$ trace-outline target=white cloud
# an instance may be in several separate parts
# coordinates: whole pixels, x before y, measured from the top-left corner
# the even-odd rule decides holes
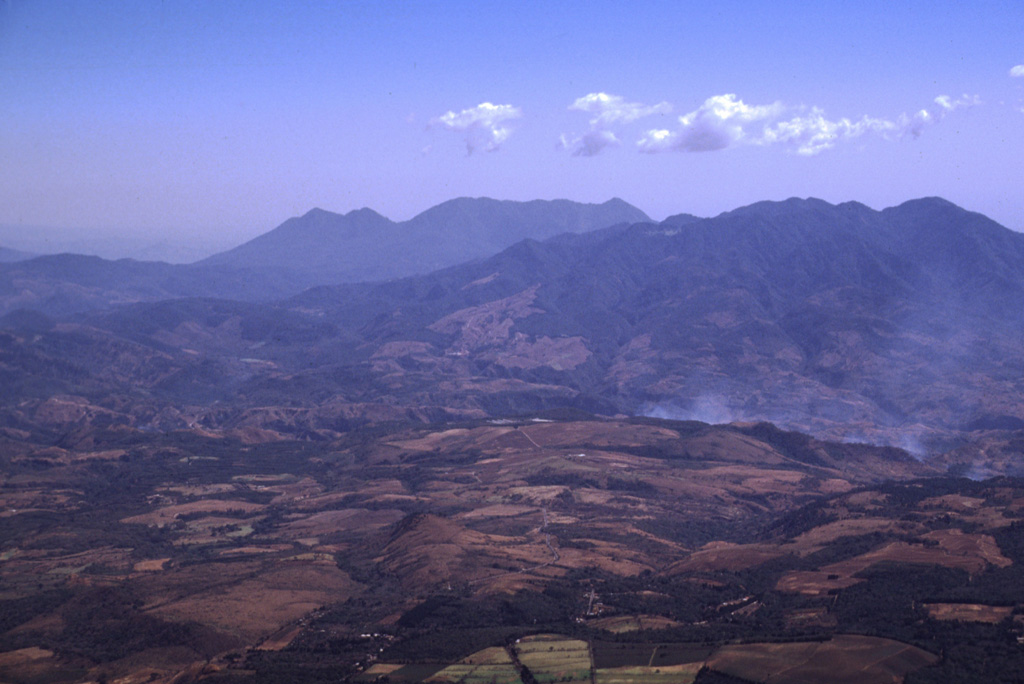
[[[1024,64],[1014,66],[1010,69],[1009,74],[1012,77],[1024,77]]]
[[[657,114],[668,114],[672,107],[666,102],[650,105],[633,102],[627,102],[620,96],[599,92],[588,94],[575,100],[568,109],[586,112],[594,115],[589,121],[590,129],[587,133],[570,139],[566,135],[561,136],[561,146],[572,151],[573,156],[595,156],[607,148],[621,145],[618,136],[610,129],[615,126],[629,123],[645,117]]]
[[[894,130],[896,125],[889,121],[864,117],[855,122],[845,118],[834,121],[827,119],[821,109],[814,107],[807,115],[794,117],[765,128],[762,138],[758,142],[766,145],[781,144],[802,155],[814,155],[833,147],[838,141],[858,137],[868,132],[885,132]]]
[[[625,102],[624,98],[600,92],[586,95],[577,99],[568,109],[597,114],[590,122],[593,127],[605,126],[618,122],[629,122],[655,114],[663,114],[671,112],[671,106],[666,102],[648,106],[640,103]]]
[[[960,108],[978,106],[981,102],[979,96],[970,96],[966,94],[955,100],[945,95],[940,95],[934,99],[935,106],[928,109],[923,109],[911,116],[902,115],[899,119],[895,128],[903,137],[909,135],[914,138],[919,137],[924,129],[941,121],[947,114]]]
[[[605,148],[618,146],[622,143],[612,131],[598,129],[589,131],[583,135],[570,140],[564,134],[560,138],[560,147],[572,150],[573,156],[583,156],[588,157],[600,154]]]
[[[511,134],[511,130],[504,122],[522,117],[522,109],[509,104],[497,105],[485,101],[477,106],[457,112],[451,111],[430,121],[432,126],[440,126],[448,130],[464,133],[467,153],[471,155],[475,150],[482,147],[489,151],[496,151]]]
[[[750,106],[739,100],[733,93],[709,97],[700,108],[679,118],[679,127],[677,131],[656,130],[647,132],[638,143],[641,150],[647,152],[657,152],[671,150],[694,152],[721,150],[744,141],[754,141],[751,134],[758,134],[766,121],[778,117],[782,110],[782,105],[778,103],[759,106]]]
[[[641,151],[650,152],[655,152],[668,150],[672,148],[676,134],[666,129],[653,129],[646,132],[637,144]]]
[[[938,104],[943,110],[950,111],[963,107],[970,107],[980,105],[982,100],[976,95],[972,96],[965,94],[955,100],[946,95],[941,95],[935,98],[934,102]]]
[[[675,130],[661,129],[649,130],[636,142],[640,151],[651,153],[670,151],[700,152],[721,150],[743,144],[764,145],[779,145],[801,155],[814,155],[833,147],[839,142],[871,133],[889,137],[919,136],[924,129],[939,122],[946,114],[960,108],[980,104],[978,97],[965,95],[957,99],[943,95],[936,98],[931,108],[923,109],[912,115],[903,115],[896,121],[863,116],[858,120],[843,118],[832,120],[818,107],[787,108],[778,102],[766,105],[748,105],[733,94],[725,94],[708,98],[700,108],[679,118],[679,125]]]

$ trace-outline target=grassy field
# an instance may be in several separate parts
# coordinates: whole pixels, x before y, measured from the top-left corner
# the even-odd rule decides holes
[[[519,674],[511,663],[504,664],[484,664],[478,665],[458,664],[450,665],[424,681],[428,683],[449,684],[522,684]]]
[[[595,684],[689,684],[693,682],[704,662],[681,665],[657,667],[628,667],[597,669],[595,673]]]
[[[537,681],[541,683],[560,681],[582,681],[589,680],[591,676],[591,664],[590,651],[586,641],[567,639],[553,635],[542,635],[523,638],[515,646],[520,662],[530,670]]]

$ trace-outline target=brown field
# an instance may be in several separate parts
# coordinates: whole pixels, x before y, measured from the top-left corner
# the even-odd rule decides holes
[[[559,550],[560,560],[556,567],[570,568],[579,567],[593,567],[606,571],[625,576],[634,576],[646,570],[652,569],[651,565],[645,562],[645,558],[643,553],[626,545],[608,542],[594,541],[591,549],[564,548]]]
[[[779,644],[763,643],[724,646],[708,660],[709,667],[720,672],[754,682],[771,682],[775,684],[890,684],[901,680],[908,673],[939,661],[937,656],[907,644],[886,639],[855,635],[837,635],[829,641]]]
[[[820,606],[818,607],[795,610],[787,613],[785,617],[787,626],[792,627],[809,627],[813,626],[826,627],[834,627],[836,624],[836,618],[830,615],[826,606]]]
[[[24,682],[45,681],[47,673],[54,664],[54,652],[36,647],[29,647],[11,651],[0,653],[0,681],[8,682]]]
[[[214,483],[216,484],[194,485],[178,485],[159,487],[154,490],[162,495],[166,493],[178,494],[187,497],[197,497],[208,496],[237,491],[238,485],[231,483]]]
[[[351,529],[368,530],[377,529],[396,522],[403,517],[403,513],[395,509],[385,509],[373,511],[356,508],[347,508],[340,510],[325,511],[302,517],[287,523],[282,528],[282,537],[294,539],[300,537],[315,536],[336,531],[340,529]]]
[[[23,589],[31,592],[37,583],[45,584],[70,582],[96,582],[108,579],[119,581],[132,572],[133,565],[129,550],[107,547],[99,547],[76,553],[67,553],[59,547],[49,549],[17,550],[1,562],[4,582],[0,584],[0,595],[7,597],[21,596]],[[118,574],[103,578],[96,576],[86,579],[80,576],[94,565],[102,565]],[[51,538],[55,545],[63,540],[61,536],[56,535]]]
[[[906,534],[916,532],[923,528],[920,524],[883,518],[864,517],[839,520],[819,526],[792,539],[802,555],[812,549],[844,537],[868,534],[875,532]]]
[[[0,668],[7,668],[50,658],[54,655],[52,651],[36,647],[26,648],[0,653]]]
[[[669,571],[673,573],[699,572],[721,570],[740,570],[759,565],[767,561],[787,555],[788,551],[775,544],[736,544],[725,542],[711,542],[692,553],[685,559],[671,566]]]
[[[960,495],[945,495],[924,500],[919,504],[921,508],[937,514],[951,515],[965,522],[977,524],[987,529],[994,529],[1011,525],[1016,516],[1007,516],[1000,508],[986,505],[985,501],[977,498]]]
[[[133,567],[134,572],[155,572],[162,571],[170,560],[170,558],[163,558],[159,559],[155,559],[139,561]]]
[[[924,605],[928,612],[930,617],[939,620],[988,623],[993,624],[998,623],[1012,615],[1014,608],[1010,606],[992,606],[980,604],[969,604],[933,603]]]
[[[923,536],[924,539],[937,541],[940,547],[950,554],[978,558],[996,567],[1009,567],[1013,562],[1003,555],[994,539],[991,535],[966,533],[958,529],[945,529],[934,531]]]
[[[227,557],[249,555],[261,555],[285,552],[294,549],[293,544],[267,544],[260,546],[237,546],[230,548],[219,550],[218,555]]]
[[[3,509],[0,513],[0,517],[5,517],[27,512],[29,510],[55,510],[60,507],[67,505],[78,492],[56,489],[52,490],[31,488],[4,492],[0,498],[0,505]]]
[[[184,597],[154,606],[149,610],[154,614],[169,620],[198,622],[249,642],[257,641],[321,606],[341,599],[354,593],[357,587],[345,574],[333,566],[304,562],[295,562],[282,566],[273,565],[253,575],[245,574],[204,591],[203,587],[223,579],[213,570],[206,583],[191,580],[189,587],[200,590]]]
[[[781,577],[776,586],[779,591],[812,595],[824,595],[830,591],[847,587],[860,581],[854,576],[873,565],[884,561],[938,565],[955,569],[962,569],[972,574],[977,574],[989,566],[1006,567],[1013,563],[1002,555],[995,541],[990,535],[965,533],[955,529],[931,531],[921,537],[933,544],[912,544],[905,542],[892,542],[854,558],[825,566],[817,571],[792,571]]]
[[[591,444],[597,447],[617,445],[628,446],[637,446],[679,439],[679,433],[670,429],[656,426],[640,425],[622,425],[612,421],[604,422],[593,421],[589,422],[535,424],[521,428],[525,432],[537,443],[547,448],[570,448],[582,443]]]
[[[976,512],[986,505],[984,499],[957,494],[949,494],[947,495],[932,497],[923,500],[917,505],[921,508],[926,509],[938,509],[944,512],[954,511],[963,512]]]
[[[821,596],[826,595],[831,591],[842,589],[864,581],[860,579],[823,571],[790,571],[780,578],[775,587],[777,591],[788,593],[797,593],[812,596]]]
[[[403,667],[403,664],[397,663],[375,663],[363,672],[363,679],[372,679],[382,675],[387,675]]]
[[[942,546],[934,547],[903,542],[893,542],[849,560],[822,567],[823,571],[849,577],[877,563],[887,561],[907,563],[933,564],[956,569],[962,569],[972,574],[982,571],[987,565],[984,551],[975,546],[968,549],[953,551]]]
[[[214,499],[205,499],[197,501],[161,507],[147,513],[126,518],[121,522],[162,526],[173,522],[183,515],[198,514],[207,514],[236,512],[249,513],[263,511],[267,506],[244,501]]]
[[[302,632],[303,628],[301,625],[290,625],[276,632],[262,641],[257,647],[259,650],[278,651],[287,647]]]
[[[459,514],[458,518],[465,520],[471,520],[481,518],[492,518],[496,517],[500,518],[517,516],[538,513],[542,512],[535,507],[519,505],[505,504],[494,504],[487,506],[483,506],[467,512]]]

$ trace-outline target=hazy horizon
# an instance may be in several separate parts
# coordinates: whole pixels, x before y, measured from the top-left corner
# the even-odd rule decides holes
[[[683,212],[709,217],[755,201],[815,196],[835,204],[852,200],[879,209],[923,196],[940,196],[1018,231],[1024,230],[1024,198],[1018,190],[1024,171],[1024,58],[1015,35],[1024,18],[1020,3],[817,4],[728,2],[707,6],[651,2],[631,6],[570,2],[547,8],[495,3],[347,3],[337,6],[231,2],[146,4],[0,0],[0,88],[5,94],[5,135],[0,135],[0,225],[32,234],[47,226],[65,242],[182,246],[199,255],[241,244],[316,206],[340,214],[366,206],[399,222],[446,200],[462,196],[520,200],[560,198],[598,203],[617,196],[656,218]]]
[[[237,237],[229,235],[154,235],[141,230],[136,234],[110,229],[77,230],[69,227],[31,226],[27,232],[20,226],[0,223],[0,249],[10,249],[34,256],[68,253],[96,256],[106,259],[128,258],[143,261],[162,261],[174,264],[189,264],[237,247],[276,228],[292,217],[288,216],[266,229],[257,229],[250,235]],[[657,223],[672,215],[690,213],[684,210],[653,216],[642,207],[637,207]],[[361,207],[358,209],[370,209],[397,223],[403,222],[369,207]],[[879,212],[890,207],[865,205]],[[306,211],[317,209],[340,214],[324,207],[311,207]],[[737,206],[718,212],[716,216],[741,207]],[[437,205],[433,205],[414,215],[425,212]],[[906,202],[922,198],[908,198]],[[713,216],[701,216],[698,218],[713,218]],[[856,198],[847,201],[859,202]]]

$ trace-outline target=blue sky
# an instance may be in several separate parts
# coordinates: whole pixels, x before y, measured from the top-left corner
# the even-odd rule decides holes
[[[0,225],[20,227],[26,237],[40,226],[68,228],[87,239],[103,236],[226,247],[249,239],[314,206],[343,213],[366,205],[398,221],[455,196],[484,196],[516,200],[564,198],[597,203],[618,195],[659,219],[678,212],[711,215],[759,200],[814,196],[833,202],[858,200],[878,209],[920,196],[938,195],[1024,231],[1024,66],[1023,2],[636,2],[345,2],[0,0]]]

